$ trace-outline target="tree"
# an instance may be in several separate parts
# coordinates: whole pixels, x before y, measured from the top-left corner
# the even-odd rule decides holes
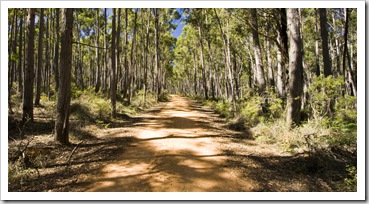
[[[99,9],[96,9],[96,17],[95,28],[96,38],[95,43],[96,47],[95,52],[97,68],[96,77],[95,91],[96,93],[99,92],[101,84],[101,69],[100,65],[99,50],[99,31]]]
[[[115,52],[116,30],[116,10],[117,9],[113,8],[112,27],[112,34],[111,53],[111,72],[110,87],[111,107],[111,114],[114,119],[116,116],[116,90],[117,86],[116,81],[116,56]]]
[[[35,106],[41,105],[40,104],[41,86],[41,73],[43,62],[42,64],[43,50],[43,41],[44,23],[44,10],[42,7],[40,10],[39,22],[40,21],[39,27],[39,31],[38,50],[38,59],[37,63],[38,63],[36,79],[36,89]]]
[[[22,98],[23,80],[23,71],[22,66],[23,62],[22,58],[23,58],[23,23],[23,16],[21,16],[20,19],[20,23],[19,28],[20,26],[19,43],[19,47],[18,54],[19,52],[18,70],[18,93],[19,93],[21,98]]]
[[[61,40],[60,65],[60,76],[59,80],[60,86],[58,92],[57,110],[55,124],[55,141],[64,144],[69,144],[69,117],[70,111],[71,89],[71,79],[72,57],[73,23],[73,9],[69,8],[63,8],[61,11],[62,15]]]
[[[55,37],[56,41],[55,42],[53,62],[53,68],[55,79],[55,90],[57,93],[59,86],[59,16],[60,10],[61,9],[57,8],[55,10],[56,19],[55,17],[56,24],[55,22]]]
[[[331,62],[330,57],[328,43],[328,31],[327,27],[328,23],[327,24],[326,8],[319,8],[320,20],[320,27],[322,42],[323,57],[324,67],[324,76],[326,77],[333,74],[332,73]]]
[[[286,119],[287,123],[290,127],[297,125],[299,125],[300,121],[301,97],[303,86],[303,81],[302,48],[302,43],[300,31],[299,18],[298,9],[292,8],[287,10],[288,37],[290,45],[289,50],[289,79],[290,77],[289,86],[289,91],[287,101],[287,115]]]
[[[23,99],[23,111],[22,122],[27,122],[25,121],[31,120],[33,123],[34,118],[33,111],[33,93],[34,71],[34,46],[35,24],[35,9],[33,8],[28,9],[27,24],[26,22],[27,30],[27,58],[26,62],[24,78]]]
[[[251,15],[253,16],[252,21],[252,31],[254,47],[255,62],[256,70],[256,74],[258,85],[259,90],[258,90],[260,94],[264,92],[266,88],[265,78],[264,75],[264,71],[262,63],[262,59],[260,46],[259,37],[258,25],[257,14],[257,9],[255,8],[256,9],[251,9]]]

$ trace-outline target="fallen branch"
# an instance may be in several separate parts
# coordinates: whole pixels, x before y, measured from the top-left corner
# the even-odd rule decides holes
[[[69,163],[73,155],[77,149],[83,142],[84,141],[82,141],[78,143],[74,148],[69,156],[67,161],[65,162],[68,163]]]

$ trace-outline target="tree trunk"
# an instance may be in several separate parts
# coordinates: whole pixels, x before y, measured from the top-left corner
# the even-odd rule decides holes
[[[71,79],[72,57],[73,23],[73,9],[69,8],[63,8],[61,11],[62,15],[61,40],[60,65],[60,79],[59,77],[60,86],[58,91],[58,95],[57,110],[55,124],[55,141],[62,144],[69,144],[69,117],[70,111],[71,89]]]
[[[257,75],[258,88],[259,94],[262,94],[265,90],[266,86],[264,74],[264,69],[263,69],[261,52],[260,47],[258,29],[257,12],[256,8],[252,8],[254,9],[251,9],[251,15],[253,16],[252,21],[252,30],[254,49],[255,60],[256,72],[257,72],[256,77]]]
[[[22,98],[23,82],[23,71],[22,67],[23,59],[23,24],[23,16],[21,16],[20,19],[20,23],[19,28],[20,26],[19,43],[19,48],[18,53],[19,57],[18,70],[18,93],[20,94],[20,98]]]
[[[100,89],[101,83],[101,69],[100,64],[99,51],[98,46],[99,48],[99,39],[100,35],[99,28],[99,9],[96,9],[96,20],[95,27],[96,37],[95,46],[96,44],[95,54],[97,69],[96,75],[95,92],[98,93]]]
[[[55,76],[55,91],[58,92],[59,84],[59,17],[60,9],[58,8],[56,8],[55,11],[56,18],[55,31],[56,38],[54,51],[53,64],[53,68]]]
[[[332,75],[331,61],[330,59],[328,43],[328,32],[327,25],[326,8],[319,8],[320,20],[321,35],[322,41],[323,60],[324,66],[324,73],[325,77]]]
[[[319,55],[319,36],[318,32],[319,34],[318,23],[318,9],[315,9],[315,18],[316,16],[315,21],[315,64],[316,64],[315,68],[315,72],[316,76],[320,76],[320,72]]]
[[[38,45],[38,65],[36,79],[36,89],[35,106],[41,105],[40,104],[41,86],[42,76],[41,78],[41,73],[43,62],[42,64],[43,50],[43,42],[44,24],[44,9],[42,8],[40,8],[40,14],[39,21],[40,21]]]
[[[346,20],[345,25],[344,43],[343,70],[343,74],[345,77],[345,65],[346,67],[345,60],[347,56],[347,61],[348,73],[347,71],[348,78],[347,83],[345,79],[345,83],[348,88],[347,88],[351,93],[351,95],[357,96],[357,92],[356,85],[354,81],[354,76],[352,68],[351,57],[348,51],[348,34],[349,16],[349,10],[348,7],[345,11],[345,15]]]
[[[156,8],[154,9],[155,15],[155,59],[156,57],[155,61],[154,78],[154,85],[156,92],[156,98],[159,99],[159,79],[158,75],[160,64],[160,56],[159,41],[159,37],[160,33],[159,28],[159,13],[158,8]]]
[[[29,120],[33,122],[34,118],[33,113],[33,94],[34,72],[34,46],[35,24],[35,10],[34,8],[30,8],[29,10],[28,8],[27,27],[27,33],[28,37],[27,38],[28,42],[27,47],[27,57],[25,69],[25,75],[23,93],[23,112],[22,121],[23,123]]]
[[[290,45],[289,54],[289,75],[290,79],[289,86],[289,91],[287,103],[287,118],[286,116],[287,124],[291,127],[299,125],[300,121],[301,97],[303,86],[303,77],[302,54],[302,42],[300,32],[298,9],[287,9],[287,21],[289,33],[288,33]]]
[[[148,9],[148,16],[146,30],[146,39],[144,55],[145,64],[144,67],[144,95],[143,93],[144,101],[144,107],[146,107],[146,103],[147,87],[148,83],[147,82],[147,78],[148,64],[149,46],[149,37],[150,23],[151,9]]]
[[[116,116],[116,61],[115,57],[116,57],[115,51],[116,31],[116,10],[117,9],[113,8],[112,27],[112,33],[111,56],[111,73],[110,86],[111,106],[111,115],[114,119]]]
[[[205,68],[204,55],[203,42],[201,28],[201,24],[200,22],[196,22],[198,23],[198,30],[200,45],[200,49],[201,63],[202,73],[203,87],[206,101],[207,99],[208,101],[208,91],[207,87],[206,72]]]

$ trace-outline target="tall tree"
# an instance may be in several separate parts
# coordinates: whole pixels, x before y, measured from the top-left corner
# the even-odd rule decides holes
[[[345,13],[345,24],[344,43],[343,61],[342,64],[343,68],[342,68],[344,79],[344,81],[346,85],[348,90],[351,91],[352,95],[356,96],[356,86],[353,79],[353,73],[350,61],[350,56],[348,53],[348,35],[349,29],[348,31],[349,21],[349,10],[350,9],[346,8]],[[348,61],[347,65],[348,69],[348,74],[347,72],[348,78],[347,76],[348,79],[346,83],[346,77],[345,73],[346,67],[346,57]]]
[[[35,9],[33,8],[29,8],[28,10],[27,23],[26,22],[27,30],[27,58],[26,62],[24,78],[23,99],[23,111],[22,122],[27,122],[25,121],[31,120],[33,123],[34,118],[33,111],[33,94],[34,72],[34,46],[35,24]]]
[[[44,10],[42,7],[40,10],[39,22],[40,22],[39,26],[39,30],[38,49],[38,59],[37,63],[38,63],[36,79],[36,89],[35,106],[41,105],[40,104],[41,86],[41,80],[42,82],[41,74],[43,63],[43,42],[44,24]]]
[[[264,69],[263,69],[261,52],[259,38],[258,23],[257,14],[257,10],[258,9],[255,8],[251,9],[252,21],[252,30],[254,49],[255,60],[256,72],[257,81],[258,83],[259,93],[263,93],[265,91],[266,85],[264,74]]]
[[[73,23],[73,9],[69,8],[64,8],[60,10],[62,14],[61,39],[60,66],[60,76],[59,80],[60,86],[58,92],[57,110],[55,124],[55,141],[62,144],[69,144],[69,117],[70,111],[71,89],[71,79],[72,57]]]
[[[320,27],[322,42],[323,59],[324,67],[324,76],[326,77],[333,74],[332,73],[331,62],[330,57],[328,43],[328,30],[327,25],[328,27],[326,12],[326,8],[319,8],[320,20]]]
[[[116,116],[116,86],[117,88],[116,81],[116,56],[115,52],[116,30],[116,10],[117,9],[113,8],[112,25],[112,34],[111,53],[111,72],[110,87],[111,107],[111,114],[114,119]]]
[[[56,24],[55,22],[55,38],[54,51],[53,64],[53,68],[55,79],[55,90],[57,93],[59,86],[59,16],[60,10],[61,9],[57,8],[55,10],[56,19],[55,17]]]
[[[289,51],[289,79],[290,77],[289,86],[289,92],[287,100],[287,115],[286,120],[288,125],[292,127],[296,125],[299,125],[300,121],[301,97],[302,92],[303,88],[303,75],[302,52],[302,43],[300,31],[299,17],[299,13],[298,9],[292,8],[287,9],[287,16],[288,34],[290,46]]]
[[[154,78],[154,85],[157,98],[158,100],[160,92],[159,85],[159,79],[158,74],[160,66],[160,52],[159,43],[160,37],[159,14],[159,9],[157,8],[154,9],[155,23],[155,61]]]
[[[96,76],[95,91],[96,93],[99,92],[101,84],[101,69],[100,65],[99,50],[99,33],[100,35],[99,28],[99,9],[96,9],[96,16],[95,29],[96,37],[95,44],[96,48],[95,50],[95,54],[97,69]]]
[[[320,75],[320,71],[319,56],[319,37],[318,30],[319,32],[318,25],[318,9],[315,9],[315,72],[316,76],[318,76]]]
[[[23,71],[22,66],[23,62],[22,58],[23,60],[23,16],[21,16],[20,19],[20,23],[19,28],[20,26],[19,37],[19,47],[18,54],[19,58],[18,65],[18,93],[19,93],[21,98],[22,98],[23,80]],[[23,10],[24,9],[20,10],[23,11]]]

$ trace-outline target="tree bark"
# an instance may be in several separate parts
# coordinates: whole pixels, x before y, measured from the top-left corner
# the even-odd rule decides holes
[[[113,8],[112,27],[112,35],[111,54],[111,73],[110,86],[111,106],[111,115],[114,119],[116,116],[116,72],[116,61],[115,57],[116,57],[115,51],[116,31],[116,10],[117,9]]]
[[[53,63],[53,67],[55,78],[55,91],[58,92],[59,84],[59,16],[60,10],[61,9],[57,8],[55,10],[56,19],[55,30],[55,39],[56,37],[54,52]]]
[[[318,32],[319,34],[318,23],[318,9],[315,9],[315,72],[316,76],[320,76],[320,72],[319,55],[319,36]]]
[[[160,96],[159,90],[160,92],[159,85],[159,79],[158,74],[159,76],[160,60],[160,55],[159,42],[160,36],[159,38],[160,33],[159,28],[159,13],[158,8],[156,8],[154,9],[155,17],[155,61],[154,78],[154,85],[156,93],[156,98],[159,99],[159,94]]]
[[[29,10],[28,8],[27,27],[27,41],[28,39],[27,46],[27,57],[25,69],[25,76],[23,92],[23,112],[22,121],[23,123],[29,120],[33,122],[34,118],[33,113],[33,94],[34,72],[34,46],[35,24],[35,10],[34,8],[30,8]]]
[[[287,9],[287,21],[289,33],[288,33],[290,45],[289,54],[289,75],[290,79],[289,86],[289,91],[287,103],[287,115],[286,119],[287,123],[290,127],[294,127],[295,125],[299,125],[300,121],[301,97],[303,86],[303,76],[302,53],[302,42],[301,38],[299,20],[298,9]]]
[[[43,64],[42,60],[43,56],[43,42],[44,24],[44,9],[42,8],[40,8],[40,12],[39,21],[40,21],[38,45],[38,65],[36,79],[36,89],[35,106],[41,105],[40,104],[41,86],[42,76],[41,78],[41,73]]]
[[[96,16],[95,29],[96,37],[95,46],[96,44],[95,54],[97,69],[96,75],[95,92],[98,93],[100,89],[101,83],[101,72],[99,50],[99,39],[100,35],[99,28],[99,9],[96,9]]]
[[[264,71],[262,63],[262,58],[261,54],[259,38],[258,29],[257,12],[256,8],[252,8],[254,9],[251,9],[251,15],[253,16],[252,21],[252,30],[254,49],[255,60],[256,72],[257,72],[256,77],[257,75],[258,88],[259,94],[261,94],[265,91],[266,87],[265,79],[264,75]]]
[[[23,16],[21,16],[20,19],[20,23],[19,28],[20,26],[19,43],[19,47],[18,54],[19,58],[18,62],[18,93],[20,94],[20,98],[21,98],[23,97],[22,93],[23,87],[23,71],[22,67],[23,59]]]
[[[332,75],[331,61],[330,59],[328,43],[328,32],[327,25],[326,8],[319,8],[320,20],[321,35],[322,41],[323,60],[324,66],[324,73],[325,77]]]
[[[61,38],[60,66],[60,76],[59,80],[60,86],[58,92],[57,110],[55,124],[55,141],[65,145],[69,144],[69,117],[70,111],[71,89],[71,79],[72,57],[73,25],[73,9],[69,8],[63,8],[61,11],[62,15]]]

